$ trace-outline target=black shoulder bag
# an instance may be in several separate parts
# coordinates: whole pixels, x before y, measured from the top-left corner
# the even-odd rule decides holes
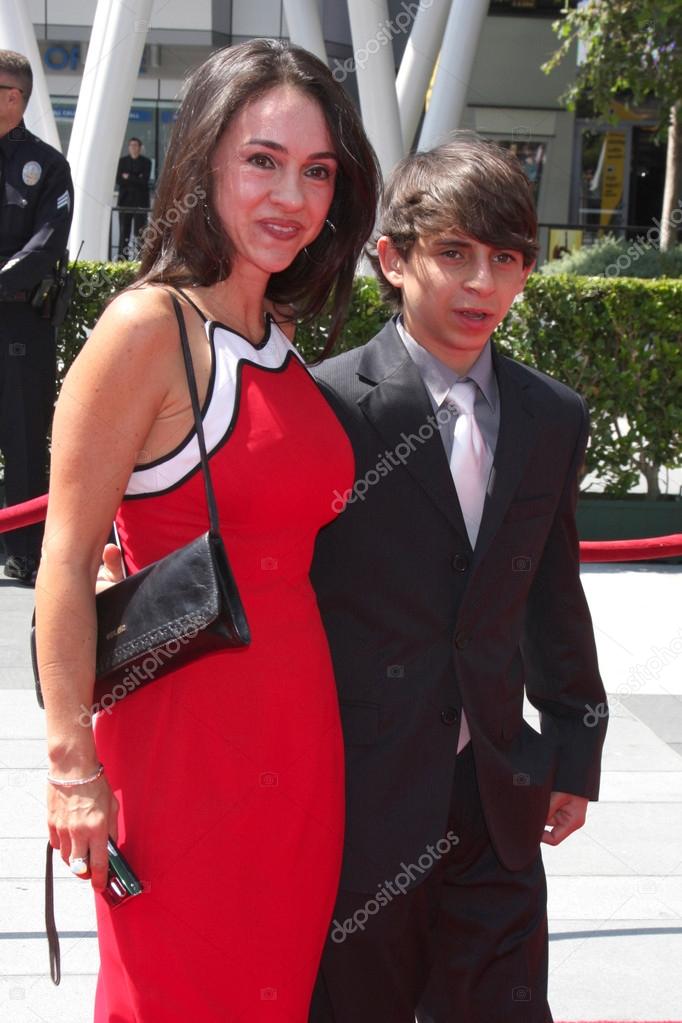
[[[190,543],[98,594],[96,598],[97,640],[93,712],[102,709],[102,700],[107,700],[107,707],[188,661],[219,649],[246,646],[250,643],[250,631],[220,532],[216,502],[209,469],[195,377],[182,309],[175,296],[171,296],[178,322],[201,459],[210,525],[209,530]],[[31,646],[38,703],[43,707],[33,632]],[[156,670],[135,671],[150,655],[155,659]]]

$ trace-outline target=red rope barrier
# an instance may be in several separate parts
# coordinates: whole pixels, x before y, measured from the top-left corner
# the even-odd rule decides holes
[[[580,559],[582,563],[635,561],[677,557],[682,556],[682,534],[675,534],[666,536],[626,540],[598,541],[580,541]]]
[[[23,503],[0,509],[0,533],[21,528],[41,522],[45,519],[47,511],[48,495],[46,494]]]
[[[666,536],[639,539],[600,541],[580,541],[580,559],[582,563],[602,563],[635,561],[682,557],[682,533]],[[43,495],[25,503],[0,509],[0,533],[28,526],[44,520],[47,512],[48,495]]]

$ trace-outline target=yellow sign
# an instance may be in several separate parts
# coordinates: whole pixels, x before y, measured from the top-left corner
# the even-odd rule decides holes
[[[623,193],[626,139],[624,132],[607,132],[604,139],[604,143],[601,194],[601,215],[600,222],[602,226],[606,226],[610,223],[614,212],[621,204]]]
[[[549,261],[560,258],[565,254],[580,248],[582,244],[583,236],[583,230],[556,229],[554,228],[549,230],[548,251],[547,258]]]
[[[651,110],[641,109],[634,109],[614,99],[610,99],[610,104],[611,112],[615,115],[622,121],[631,121],[636,122],[651,119]]]

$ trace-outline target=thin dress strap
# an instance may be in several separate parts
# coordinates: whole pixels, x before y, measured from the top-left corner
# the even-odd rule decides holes
[[[201,318],[204,323],[208,322],[209,318],[189,296],[179,287],[175,285],[175,290],[193,307]]]

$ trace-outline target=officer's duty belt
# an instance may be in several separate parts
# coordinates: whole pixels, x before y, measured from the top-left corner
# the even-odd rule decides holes
[[[18,291],[13,293],[5,294],[0,293],[0,303],[5,302],[27,302],[31,300],[32,295],[32,291]]]

